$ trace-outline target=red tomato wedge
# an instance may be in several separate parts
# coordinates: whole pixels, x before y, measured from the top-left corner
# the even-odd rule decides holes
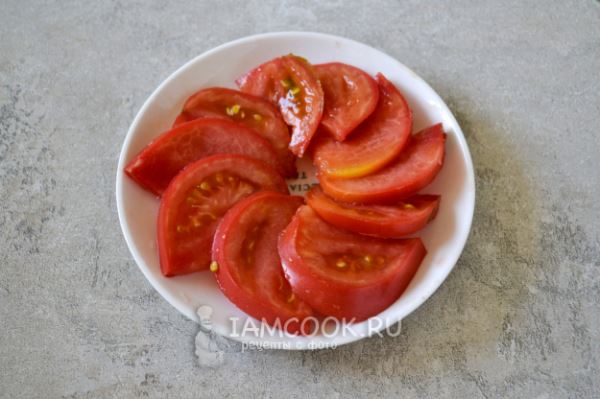
[[[308,205],[324,220],[333,225],[353,232],[385,238],[397,238],[411,234],[425,227],[436,215],[439,205],[440,195],[416,195],[392,205],[367,205],[351,203],[338,202],[324,194],[320,187],[314,187],[306,196]]]
[[[235,90],[224,88],[214,87],[201,90],[190,96],[184,105],[181,113],[174,122],[174,127],[199,118],[221,118],[228,119],[241,124],[251,129],[270,142],[278,156],[285,177],[293,177],[297,175],[294,156],[289,150],[290,135],[287,126],[276,108],[269,102],[261,98]]]
[[[297,157],[302,157],[311,139],[315,133],[322,117],[324,102],[324,96],[322,88],[313,68],[308,61],[290,54],[282,57],[276,58],[261,65],[236,80],[241,91],[265,98],[278,106],[286,123],[292,127],[292,134],[290,149]]]
[[[215,275],[220,288],[227,298],[239,308],[251,316],[270,325],[292,333],[310,333],[312,329],[312,309],[294,295],[289,284],[285,279],[277,248],[278,237],[291,220],[296,210],[304,201],[300,197],[264,191],[252,195],[239,202],[226,213],[219,225],[215,234],[212,253],[216,268]]]
[[[382,74],[377,74],[379,89],[379,101],[374,112],[341,143],[328,135],[319,133],[312,148],[313,161],[320,173],[331,177],[350,178],[368,175],[382,168],[395,158],[402,150],[408,142],[412,126],[412,112],[401,94]]]
[[[163,134],[146,146],[125,168],[125,173],[144,188],[157,195],[161,195],[173,178],[187,165],[202,158],[216,154],[239,154],[255,158],[268,164],[274,168],[279,169],[279,165],[276,154],[268,141],[246,127],[227,120],[210,118],[212,119],[200,119],[182,124]]]
[[[420,238],[396,240],[368,237],[341,230],[325,222],[309,206],[301,206],[279,240],[279,250],[286,276],[292,287],[295,294],[320,313],[349,321],[361,321],[377,314],[397,300],[411,281],[426,253]]]
[[[325,101],[321,125],[336,141],[342,141],[362,122],[375,110],[379,97],[379,87],[373,78],[363,71],[355,67],[341,63],[328,63],[326,64],[315,65],[315,70],[323,89]]]
[[[189,165],[174,178],[165,191],[160,203],[157,230],[161,272],[167,277],[186,274],[208,268],[211,260],[211,249],[214,233],[220,219],[235,203],[257,191],[268,190],[284,193],[288,192],[285,181],[277,172],[261,161],[241,155],[224,154],[204,158]]]
[[[411,196],[430,183],[441,169],[444,159],[444,153],[445,135],[441,124],[437,124],[420,132],[413,136],[409,145],[394,161],[383,169],[371,175],[352,179],[333,178],[326,175],[319,175],[321,187],[326,194],[340,201],[349,202],[376,203],[391,203]]]

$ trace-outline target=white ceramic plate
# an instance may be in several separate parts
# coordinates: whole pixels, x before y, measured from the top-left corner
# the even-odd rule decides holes
[[[127,134],[120,156],[116,181],[116,193],[119,218],[127,244],[136,262],[148,280],[165,299],[187,317],[199,321],[196,311],[199,306],[206,305],[212,308],[212,329],[219,334],[245,343],[290,349],[303,349],[344,344],[358,340],[382,329],[385,325],[378,326],[379,322],[390,323],[400,321],[427,300],[446,278],[459,258],[468,237],[474,209],[475,191],[473,167],[467,144],[460,127],[445,103],[428,84],[406,66],[380,51],[352,40],[318,33],[286,32],[257,35],[237,40],[213,49],[193,59],[171,75],[152,93],[135,118]],[[208,272],[167,279],[161,275],[155,237],[158,200],[140,188],[124,175],[123,168],[147,143],[170,127],[187,97],[199,89],[212,86],[234,87],[234,79],[253,67],[269,59],[288,53],[300,54],[314,64],[335,61],[344,62],[358,67],[373,75],[380,71],[400,89],[414,112],[414,131],[441,121],[448,135],[445,165],[436,179],[424,192],[442,194],[441,206],[436,219],[424,230],[419,233],[429,251],[412,282],[401,297],[375,319],[351,325],[349,330],[312,337],[294,337],[271,334],[261,337],[251,334],[241,335],[241,327],[248,317],[227,300],[217,287],[212,273]],[[231,317],[239,318],[234,327]]]

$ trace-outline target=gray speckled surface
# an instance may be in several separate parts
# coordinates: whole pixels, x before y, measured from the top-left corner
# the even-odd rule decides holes
[[[3,1],[0,22],[0,398],[215,397],[385,397],[559,398],[600,396],[600,117],[600,3],[596,1],[382,1],[373,6],[357,2],[253,1],[144,2],[18,1]],[[374,46],[394,56],[423,76],[447,101],[466,133],[476,167],[478,195],[472,235],[456,268],[438,292],[404,322],[401,336],[365,340],[333,351],[228,353],[221,367],[201,368],[193,352],[197,325],[183,317],[153,290],[134,264],[119,230],[114,198],[114,176],[119,149],[132,118],[151,91],[176,68],[203,51],[230,40],[260,31],[313,30],[346,36]]]

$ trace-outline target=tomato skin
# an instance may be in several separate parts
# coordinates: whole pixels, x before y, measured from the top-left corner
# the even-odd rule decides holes
[[[310,190],[306,197],[308,205],[323,219],[334,226],[357,233],[386,238],[399,238],[414,233],[423,228],[435,217],[439,206],[440,195],[416,195],[393,205],[367,205],[339,202],[329,197],[317,186]]]
[[[314,315],[312,309],[294,296],[285,278],[277,250],[277,239],[281,232],[288,224],[298,207],[303,204],[303,198],[267,191],[254,194],[239,202],[227,212],[218,226],[212,248],[213,259],[218,265],[215,275],[220,288],[227,298],[239,308],[251,316],[272,326],[278,326],[293,334],[300,333],[310,333],[313,327],[312,319],[306,319]],[[248,264],[244,257],[248,255],[248,243],[251,243],[254,256],[253,264]],[[252,230],[261,226],[265,226],[262,231],[253,234]]]
[[[285,177],[293,177],[297,175],[294,156],[289,150],[290,134],[287,126],[276,108],[269,102],[257,96],[226,88],[213,87],[198,91],[188,98],[183,107],[182,111],[175,121],[173,127],[200,118],[220,118],[239,123],[249,128],[270,142],[278,156]]]
[[[292,127],[292,136],[289,149],[298,157],[302,157],[318,127],[322,116],[324,104],[324,95],[321,85],[311,64],[307,61],[292,54],[273,59],[259,66],[237,79],[236,82],[241,91],[265,98],[278,107],[286,123]]]
[[[357,235],[336,228],[326,223],[308,206],[301,206],[279,240],[279,251],[286,276],[296,294],[318,312],[349,322],[360,321],[376,315],[388,307],[399,298],[409,284],[426,254],[426,250],[419,238],[396,240],[379,239]],[[353,247],[370,247],[397,256],[382,269],[361,274],[357,273],[344,279],[337,270],[328,269],[319,263],[328,251],[335,250],[335,246],[349,250]],[[307,242],[316,247],[312,252],[306,249]]]
[[[383,168],[397,157],[408,143],[412,126],[412,112],[406,101],[398,89],[381,74],[377,74],[377,79],[379,90],[379,100],[375,109],[365,121],[361,124],[342,142],[337,141],[333,138],[320,132],[315,139],[311,150],[313,157],[313,162],[318,169],[320,174],[338,178],[354,178],[371,174]]]
[[[211,249],[214,233],[223,214],[238,201],[257,191],[266,190],[288,193],[286,182],[276,171],[261,161],[241,155],[223,154],[204,158],[189,165],[172,180],[162,197],[159,208],[157,226],[157,236],[161,269],[165,277],[187,274],[208,268],[211,260]],[[199,186],[213,177],[218,172],[233,178],[220,184],[211,183],[205,192]],[[192,225],[195,221],[199,222],[198,226]]]
[[[345,202],[376,203],[392,203],[410,197],[426,186],[431,183],[443,166],[444,158],[444,146],[446,137],[441,124],[436,124],[414,135],[406,149],[390,164],[383,169],[371,175],[350,179],[333,178],[319,173],[319,181],[324,192],[334,199]]]
[[[336,141],[342,141],[362,122],[375,110],[379,99],[379,89],[375,80],[365,72],[351,65],[336,62],[316,65],[314,67],[323,89],[325,98],[323,116],[321,120],[321,125]]]
[[[125,168],[125,173],[142,187],[158,196],[162,195],[171,180],[186,166],[193,162],[205,157],[217,154],[230,153],[243,155],[255,158],[266,163],[275,169],[280,170],[277,156],[269,142],[245,126],[223,119],[208,118],[194,120],[180,125],[161,135],[145,147]]]

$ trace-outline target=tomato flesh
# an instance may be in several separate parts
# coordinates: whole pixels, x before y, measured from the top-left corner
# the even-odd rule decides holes
[[[287,126],[276,108],[269,102],[261,98],[235,90],[216,87],[201,90],[189,97],[183,107],[182,111],[174,123],[173,127],[200,118],[224,118],[241,124],[251,129],[269,141],[277,154],[285,177],[292,177],[296,176],[295,158],[288,148],[290,136]]]
[[[444,159],[444,153],[445,135],[441,124],[437,124],[420,132],[413,136],[409,145],[392,163],[376,173],[367,176],[351,179],[332,178],[326,175],[319,175],[320,184],[324,192],[331,197],[344,202],[379,203],[392,203],[411,196],[429,184],[435,177],[442,167]]]
[[[360,321],[375,315],[384,310],[399,298],[412,279],[426,253],[425,248],[419,238],[397,240],[368,237],[341,230],[325,222],[309,206],[301,206],[280,238],[278,247],[286,276],[295,293],[315,310],[323,314],[348,321]]]
[[[226,213],[216,231],[213,246],[213,260],[217,262],[216,278],[220,288],[227,298],[243,311],[257,319],[292,333],[311,332],[310,318],[303,326],[303,321],[314,314],[312,309],[298,298],[294,294],[284,275],[277,249],[277,241],[280,234],[289,223],[296,210],[304,202],[301,197],[285,195],[264,191],[252,195],[239,202]]]
[[[235,203],[257,191],[268,190],[284,193],[288,192],[284,179],[274,170],[264,163],[249,157],[238,155],[225,154],[204,158],[191,164],[174,178],[164,193],[160,203],[157,228],[160,263],[162,274],[168,277],[190,273],[208,268],[211,260],[211,247],[215,230],[220,219]]]
[[[274,168],[280,170],[277,156],[268,141],[245,126],[223,119],[208,118],[195,120],[182,124],[163,134],[146,146],[125,168],[126,174],[148,191],[160,196],[167,187],[170,181],[187,165],[197,160],[211,155],[228,153],[244,155],[255,158],[268,164]]]
[[[395,158],[405,147],[409,140],[412,124],[412,112],[402,95],[383,75],[378,74],[377,78],[379,89],[379,99],[376,110],[341,143],[328,135],[319,132],[312,149],[313,155],[313,161],[320,173],[331,177],[352,178],[368,175],[382,168]]]
[[[355,67],[341,63],[315,64],[315,70],[323,89],[325,101],[321,125],[336,141],[342,141],[362,122],[375,110],[379,97],[379,87],[373,78],[363,71]]]
[[[320,83],[311,65],[305,59],[292,55],[276,58],[261,65],[236,80],[241,91],[265,98],[278,107],[286,123],[292,127],[292,135],[289,149],[299,157],[303,156],[309,144],[319,125],[322,116],[324,104],[324,94]]]
[[[423,228],[436,216],[440,200],[440,195],[416,195],[392,205],[370,205],[340,202],[328,197],[317,185],[306,195],[307,203],[323,219],[334,226],[358,233],[386,238],[397,238],[414,233]]]

